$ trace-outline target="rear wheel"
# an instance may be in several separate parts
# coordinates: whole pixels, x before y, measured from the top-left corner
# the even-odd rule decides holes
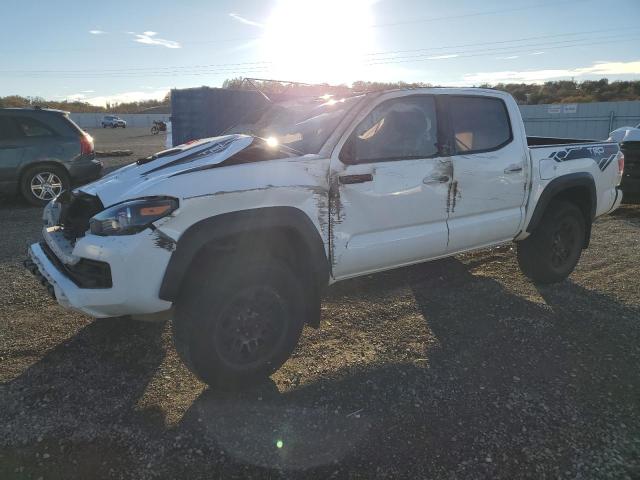
[[[70,180],[65,168],[51,165],[43,165],[30,168],[22,175],[21,186],[21,192],[24,198],[30,203],[37,206],[45,205],[63,191],[70,189]]]
[[[276,371],[289,357],[298,342],[304,323],[305,302],[303,290],[296,276],[285,263],[273,258],[252,261],[233,256],[206,271],[194,272],[176,305],[174,325],[174,341],[178,352],[185,364],[202,380],[212,386],[232,387],[261,379]]]
[[[586,230],[584,217],[581,211],[575,204],[563,201],[555,201],[550,203],[539,226],[526,240],[517,243],[517,256],[520,268],[525,275],[535,282],[543,284],[557,283],[568,277],[573,271],[580,257],[585,241]]]

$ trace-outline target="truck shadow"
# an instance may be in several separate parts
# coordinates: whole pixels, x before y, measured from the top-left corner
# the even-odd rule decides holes
[[[73,437],[81,441],[90,440],[101,434],[111,435],[113,426],[117,424],[133,425],[139,422],[135,406],[165,355],[160,339],[165,325],[137,323],[123,318],[95,320],[70,339],[58,345],[14,380],[0,386],[0,398],[2,404],[0,430],[5,429],[25,444],[35,443],[36,439]]]
[[[213,445],[227,454],[227,472],[247,465],[283,470],[305,470],[305,476],[321,478],[355,469],[365,477],[386,474],[425,478],[445,476],[520,478],[536,472],[570,472],[569,476],[594,476],[605,463],[619,478],[639,472],[633,438],[640,430],[639,383],[637,377],[638,359],[633,356],[640,339],[638,324],[640,311],[569,282],[538,289],[545,302],[536,303],[511,293],[495,280],[470,274],[467,266],[453,259],[436,264],[416,267],[343,286],[344,295],[409,284],[428,328],[437,336],[438,346],[425,352],[425,359],[402,363],[373,363],[357,369],[346,369],[280,394],[273,382],[249,392],[232,394],[206,390],[194,403],[177,429],[196,436],[201,449]]]
[[[640,382],[637,378],[640,310],[569,282],[537,289],[541,297],[534,301],[508,291],[497,280],[469,273],[469,265],[456,260],[446,260],[347,282],[330,294],[336,302],[359,294],[409,286],[425,325],[438,341],[418,359],[395,362],[376,361],[315,377],[300,386],[281,392],[272,380],[240,392],[204,391],[193,403],[176,426],[166,427],[161,411],[138,410],[137,403],[164,357],[162,325],[132,323],[125,320],[93,322],[70,340],[57,346],[15,380],[0,387],[3,409],[0,424],[26,445],[35,445],[40,435],[80,443],[86,438],[100,446],[95,458],[85,458],[84,469],[60,467],[67,478],[92,473],[105,457],[116,467],[123,461],[135,477],[152,465],[173,477],[205,478],[297,475],[311,478],[344,477],[355,470],[362,476],[523,478],[567,472],[573,477],[593,478],[604,463],[614,468],[613,477],[635,476],[639,472],[633,439],[640,431]]]

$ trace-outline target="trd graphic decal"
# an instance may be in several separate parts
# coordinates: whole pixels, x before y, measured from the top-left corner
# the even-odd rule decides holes
[[[558,162],[562,162],[566,161],[586,158],[590,158],[597,163],[600,170],[603,172],[616,157],[618,152],[618,148],[617,145],[600,145],[596,146],[585,146],[571,147],[552,153],[549,157]]]

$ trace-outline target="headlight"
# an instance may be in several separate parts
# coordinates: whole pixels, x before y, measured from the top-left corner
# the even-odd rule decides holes
[[[147,228],[155,221],[168,215],[178,208],[178,201],[175,199],[161,197],[163,198],[152,198],[129,201],[110,207],[99,213],[90,219],[90,233],[103,236],[120,235],[131,235],[139,232]]]

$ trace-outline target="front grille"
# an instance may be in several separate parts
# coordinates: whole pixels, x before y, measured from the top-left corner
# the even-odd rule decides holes
[[[89,228],[89,220],[96,214],[103,210],[104,206],[98,197],[81,192],[76,193],[71,193],[64,195],[59,199],[61,206],[60,223],[63,228],[64,235],[67,239],[74,241],[78,238],[83,237]]]
[[[47,257],[56,268],[62,273],[66,274],[79,288],[95,289],[112,288],[112,279],[110,267],[108,263],[84,258],[74,265],[67,265],[60,261],[48,245],[44,242],[40,242],[40,246]]]

